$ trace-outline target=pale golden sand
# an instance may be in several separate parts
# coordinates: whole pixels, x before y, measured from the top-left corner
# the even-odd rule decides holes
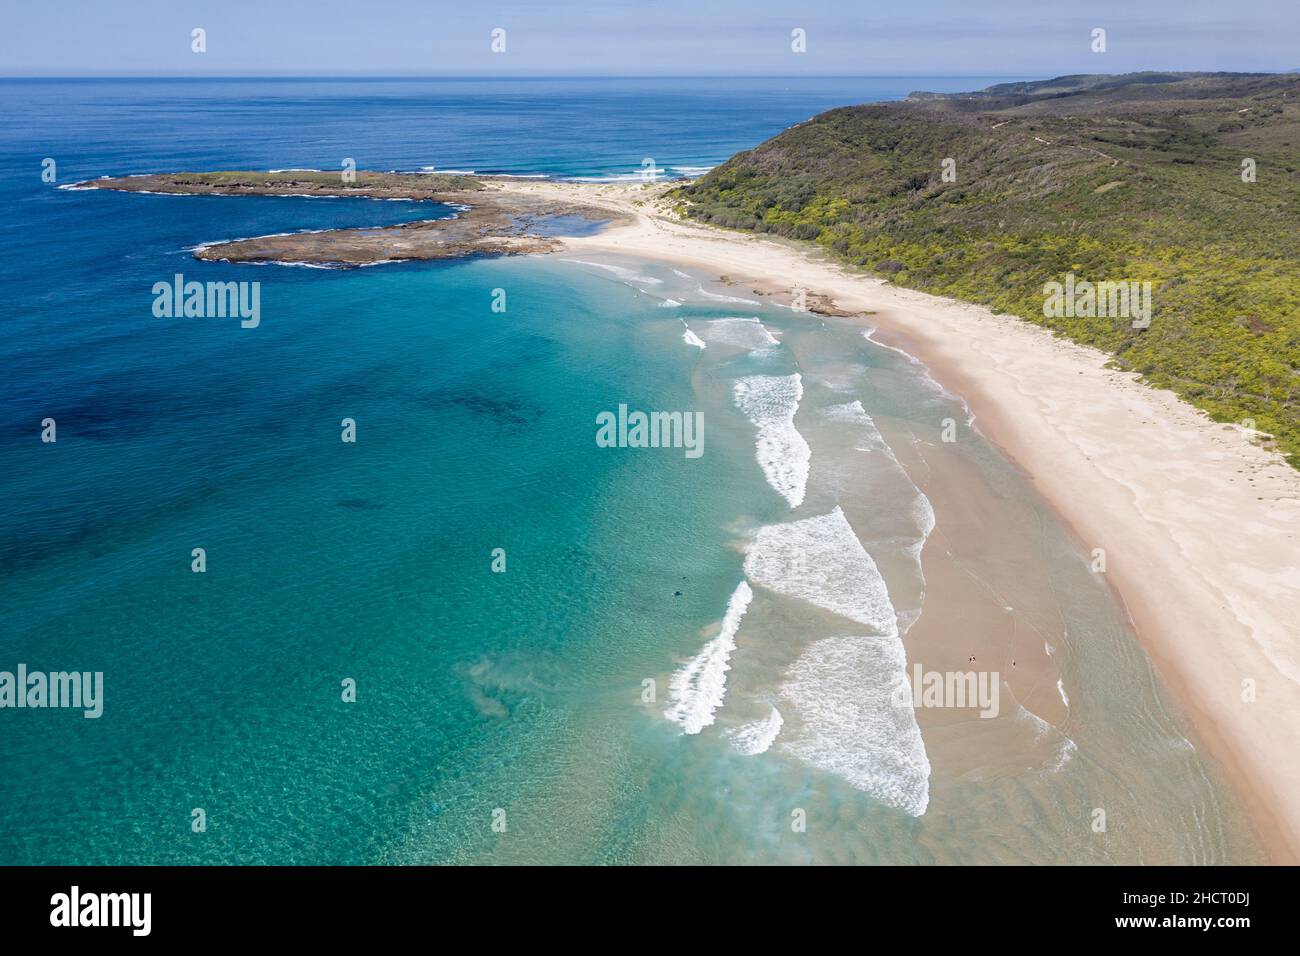
[[[1300,476],[1275,454],[1258,447],[1236,426],[1216,424],[1169,392],[1140,385],[1131,374],[1105,369],[1105,354],[1067,342],[1014,317],[996,315],[983,308],[911,291],[848,270],[791,245],[679,221],[660,198],[664,186],[497,181],[490,188],[575,197],[634,217],[632,223],[564,241],[571,251],[605,251],[684,264],[770,292],[783,303],[796,287],[828,295],[843,309],[868,311],[881,340],[919,358],[941,383],[970,403],[978,430],[1017,464],[1078,536],[1085,549],[1105,548],[1107,581],[1125,603],[1141,641],[1250,810],[1276,861],[1300,860]]]

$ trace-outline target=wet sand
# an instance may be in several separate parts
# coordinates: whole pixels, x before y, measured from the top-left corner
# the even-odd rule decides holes
[[[1103,581],[1120,598],[1145,649],[1251,814],[1276,862],[1300,860],[1300,635],[1294,622],[1300,591],[1300,475],[1234,425],[1215,424],[1171,393],[1144,386],[1132,375],[1107,369],[1105,354],[1060,339],[1012,316],[900,288],[819,257],[807,248],[681,221],[661,184],[586,184],[486,179],[470,200],[485,224],[468,247],[449,250],[445,237],[432,229],[419,249],[398,247],[421,224],[246,240],[250,259],[293,262],[302,257],[357,263],[490,252],[606,252],[689,265],[787,305],[801,289],[810,307],[827,315],[862,313],[878,341],[917,357],[941,384],[964,399],[975,414],[974,427],[1001,450],[1075,535],[1083,553],[1104,550]],[[959,504],[937,510],[939,523],[925,552],[927,574],[962,601],[928,605],[909,640],[908,655],[937,670],[963,669],[963,651],[943,607],[969,607],[970,654],[995,660],[1026,709],[1052,711],[1059,665],[1007,619],[977,568],[995,569],[1003,557],[996,530],[1016,517],[953,488],[946,496]],[[571,214],[615,223],[594,236],[536,237],[526,228],[501,236],[518,227],[517,216]],[[946,538],[971,542],[983,535],[988,549],[953,557],[935,552]],[[1020,567],[1015,577],[1032,604],[1032,568]],[[222,259],[241,250],[212,246],[203,254]],[[932,735],[948,715],[923,715]],[[1051,627],[1032,641],[1052,644]],[[925,455],[918,449],[911,467],[923,466]],[[937,440],[944,423],[935,421],[931,438]]]
[[[538,195],[581,195],[582,201],[630,216],[630,223],[564,242],[573,253],[603,251],[685,264],[771,294],[785,304],[797,288],[826,295],[842,310],[867,312],[880,341],[898,346],[922,361],[938,381],[969,403],[979,432],[1001,449],[1077,536],[1086,551],[1105,549],[1105,583],[1119,596],[1162,679],[1252,815],[1275,862],[1300,859],[1300,638],[1294,621],[1300,595],[1300,475],[1233,425],[1215,424],[1171,393],[1142,385],[1133,375],[1106,369],[1104,353],[1061,340],[1014,317],[996,315],[983,308],[894,287],[786,244],[679,221],[657,186],[533,182],[489,185]],[[917,645],[924,644],[924,625],[917,623]]]

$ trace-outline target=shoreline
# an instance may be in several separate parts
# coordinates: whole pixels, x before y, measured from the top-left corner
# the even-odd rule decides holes
[[[237,263],[317,266],[327,268],[354,268],[400,261],[427,261],[465,258],[477,255],[501,256],[548,253],[563,247],[539,225],[569,216],[597,222],[597,217],[614,214],[586,206],[577,198],[489,188],[484,182],[463,175],[355,172],[351,180],[313,170],[282,170],[275,173],[240,171],[197,173],[148,174],[87,180],[69,185],[74,190],[101,190],[149,195],[216,197],[279,197],[419,202],[435,203],[455,210],[451,215],[390,225],[302,230],[204,242],[193,249],[195,259]]]
[[[532,182],[488,185],[492,189],[563,194],[579,189],[584,201],[624,213],[625,219],[594,235],[562,238],[567,252],[606,252],[693,266],[788,303],[797,287],[855,314],[869,312],[875,340],[917,358],[941,385],[962,398],[975,416],[974,428],[1020,470],[1085,549],[1105,549],[1105,582],[1121,602],[1146,653],[1253,821],[1272,863],[1295,863],[1300,856],[1300,641],[1287,625],[1300,601],[1300,476],[1279,455],[1251,444],[1238,426],[1216,423],[1169,392],[1141,384],[1134,374],[1104,368],[1108,355],[1063,339],[1016,317],[996,315],[982,307],[900,288],[785,243],[690,223],[675,218],[654,187]],[[1247,529],[1232,540],[1224,529]]]
[[[1287,626],[1300,602],[1300,474],[1236,425],[1217,424],[1170,392],[1141,384],[1135,374],[1106,369],[1107,354],[1066,340],[1017,317],[897,286],[824,257],[813,247],[681,220],[664,196],[677,182],[643,183],[481,178],[471,194],[435,181],[415,197],[410,178],[393,185],[388,174],[363,174],[369,194],[400,190],[406,199],[467,202],[463,217],[394,226],[285,234],[210,244],[196,258],[288,263],[290,256],[352,267],[396,260],[511,254],[607,253],[692,267],[786,307],[801,289],[808,312],[862,319],[864,335],[919,362],[943,388],[964,402],[971,419],[957,427],[972,428],[1018,469],[1087,555],[1098,547],[1106,552],[1103,579],[1124,610],[1145,652],[1252,820],[1271,863],[1300,862],[1300,687],[1300,636]],[[246,173],[174,174],[176,193],[297,195],[306,176],[231,186],[189,182],[194,177],[249,177]],[[535,219],[572,215],[609,224],[590,235],[530,234]],[[87,180],[85,187],[147,191],[144,176],[123,181]],[[312,182],[316,195],[359,194],[339,187]],[[1236,540],[1223,539],[1224,529],[1242,529]]]

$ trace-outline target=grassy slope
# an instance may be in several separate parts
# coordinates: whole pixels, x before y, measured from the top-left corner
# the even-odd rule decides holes
[[[1220,421],[1254,420],[1300,468],[1300,75],[1133,74],[1123,77],[1065,77],[1039,83],[1005,84],[974,95],[916,95],[904,102],[831,110],[735,157],[678,193],[689,216],[714,224],[814,241],[840,258],[891,278],[897,284],[988,305],[1111,352],[1117,365],[1176,392]],[[1072,271],[1079,280],[1152,280],[1153,317],[1150,329],[1134,330],[1126,319],[1043,318],[1043,284]],[[1257,162],[1257,182],[1242,182],[1241,163],[1248,156]],[[957,182],[941,182],[943,158],[956,159]]]

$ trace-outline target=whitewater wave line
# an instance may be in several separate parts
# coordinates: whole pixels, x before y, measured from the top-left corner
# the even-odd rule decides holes
[[[707,643],[699,653],[673,675],[669,682],[670,704],[664,711],[665,716],[682,727],[683,733],[694,735],[713,723],[717,709],[722,705],[726,691],[726,672],[730,669],[729,660],[741,622],[754,595],[748,583],[742,579],[729,600],[719,634]]]
[[[734,401],[757,428],[756,459],[769,485],[786,499],[791,508],[797,508],[804,500],[811,464],[811,448],[793,423],[803,394],[802,379],[798,372],[788,376],[748,376],[737,380],[734,386]]]
[[[879,569],[838,506],[825,515],[760,528],[745,555],[744,570],[748,580],[779,595],[804,601],[867,627],[872,633],[822,639],[806,647],[791,667],[780,689],[780,698],[789,703],[798,719],[797,729],[780,745],[780,751],[839,777],[890,806],[919,817],[928,809],[930,766],[907,686],[906,706],[897,706],[893,695],[906,676],[906,662],[896,610]]]

